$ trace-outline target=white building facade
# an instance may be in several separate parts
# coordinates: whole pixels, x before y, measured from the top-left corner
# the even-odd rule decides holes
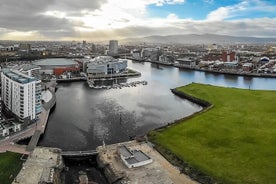
[[[14,114],[18,118],[20,122],[24,122],[25,120],[30,121],[35,121],[38,117],[41,112],[41,81],[35,78],[25,74],[17,70],[11,69],[3,69],[1,74],[1,78],[2,86],[1,90],[3,108],[8,112]]]
[[[89,74],[96,75],[100,75],[117,74],[126,71],[127,67],[127,60],[123,59],[116,59],[112,57],[108,56],[99,56],[91,60],[85,64],[86,68],[86,73]]]

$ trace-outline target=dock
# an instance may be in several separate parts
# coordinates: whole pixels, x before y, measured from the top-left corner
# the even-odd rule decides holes
[[[124,73],[108,74],[104,74],[94,75],[88,74],[87,79],[87,80],[92,79],[103,79],[116,78],[120,79],[118,78],[133,77],[141,76],[141,73],[133,70],[129,70],[129,72]]]

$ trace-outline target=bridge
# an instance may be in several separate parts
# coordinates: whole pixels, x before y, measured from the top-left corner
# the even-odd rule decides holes
[[[86,151],[62,151],[61,155],[64,157],[80,157],[93,156],[98,154],[98,151],[96,150],[88,150]]]
[[[29,143],[26,148],[26,151],[31,152],[33,151],[37,144],[41,134],[41,131],[40,130],[36,130],[33,135]]]

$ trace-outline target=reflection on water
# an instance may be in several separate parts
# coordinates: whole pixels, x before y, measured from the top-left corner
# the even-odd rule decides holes
[[[186,100],[181,99],[171,93],[170,89],[194,82],[210,84],[221,86],[235,87],[248,89],[249,84],[251,89],[276,89],[275,79],[251,78],[207,73],[198,71],[185,70],[167,66],[159,66],[159,68],[150,63],[140,63],[129,61],[128,64],[129,68],[134,69],[142,73],[142,77],[129,79],[121,82],[128,82],[145,80],[148,81],[148,85],[139,85],[136,87],[117,89],[103,90],[92,89],[84,82],[64,83],[58,84],[56,108],[50,116],[46,132],[39,145],[47,146],[58,147],[64,150],[83,150],[94,149],[104,141],[108,144],[123,141],[127,141],[131,136],[144,134],[150,130],[191,114],[202,108]]]

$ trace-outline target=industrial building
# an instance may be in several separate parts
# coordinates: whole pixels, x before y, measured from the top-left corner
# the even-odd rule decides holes
[[[195,61],[188,58],[180,58],[176,60],[176,66],[184,67],[189,68],[195,67],[196,66],[196,62]]]
[[[121,73],[125,71],[126,71],[127,65],[127,60],[123,59],[116,59],[110,56],[99,56],[90,60],[84,64],[86,70],[84,71],[88,74],[93,75],[104,75]]]
[[[16,69],[10,69],[6,68],[2,70],[1,77],[2,86],[1,91],[3,110],[8,116],[16,117],[20,122],[29,123],[36,120],[41,112],[41,81],[38,79],[28,74],[32,74],[31,70],[35,68],[30,67],[29,70],[20,71]]]
[[[61,58],[58,58],[54,59],[45,59],[34,62],[33,64],[41,67],[40,72],[42,74],[47,74],[54,75],[58,76],[66,72],[78,72],[80,71],[80,67],[78,63],[78,62],[68,59]]]

